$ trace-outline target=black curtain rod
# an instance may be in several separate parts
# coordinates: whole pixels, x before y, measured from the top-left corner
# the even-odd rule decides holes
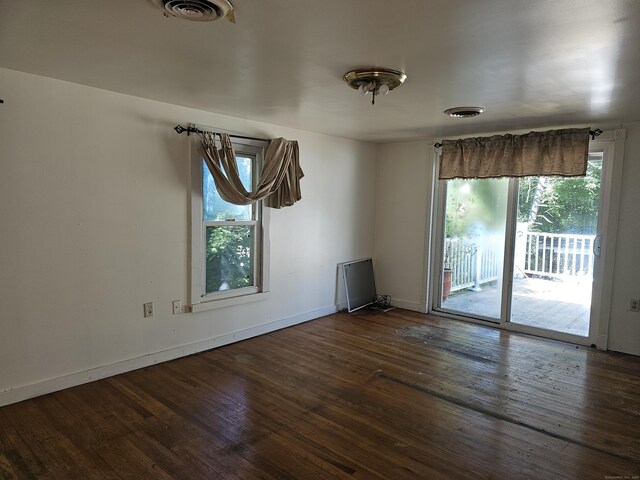
[[[195,127],[190,126],[186,128],[181,126],[182,125],[178,125],[173,129],[179,134],[183,134],[181,133],[187,132],[188,137],[192,133],[196,133],[200,134],[205,133],[216,133],[216,132],[201,130]],[[244,136],[232,134],[229,134],[230,137],[251,140],[268,142],[272,141],[269,139],[260,138],[254,137]]]
[[[602,134],[603,132],[600,128],[594,130],[590,130],[589,134],[591,135],[591,139],[593,140],[598,136]],[[440,143],[435,143],[433,147],[438,148],[442,147],[442,143],[438,142]]]

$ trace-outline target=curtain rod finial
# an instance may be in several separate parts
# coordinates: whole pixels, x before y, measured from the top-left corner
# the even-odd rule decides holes
[[[173,129],[179,134],[180,134],[186,131],[188,132],[188,129],[186,129],[180,125],[178,125]]]

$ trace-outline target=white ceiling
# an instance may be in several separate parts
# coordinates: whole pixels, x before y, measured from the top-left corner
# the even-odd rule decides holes
[[[237,10],[237,25],[226,21],[200,23],[165,17],[147,0],[0,0],[0,66],[185,106],[351,138],[375,141],[451,135],[579,123],[639,121],[640,115],[640,0],[231,0]],[[378,66],[402,70],[409,76],[405,84],[371,106],[369,97],[362,98],[341,80],[347,69]],[[483,105],[487,113],[475,119],[450,119],[442,113],[447,107]]]

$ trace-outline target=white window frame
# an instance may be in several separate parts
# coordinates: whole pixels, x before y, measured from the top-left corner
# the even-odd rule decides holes
[[[263,300],[268,297],[270,286],[269,263],[269,226],[270,214],[263,201],[256,202],[251,221],[233,221],[215,222],[205,221],[203,217],[203,159],[200,153],[200,135],[192,135],[190,143],[191,170],[190,181],[191,200],[190,205],[190,252],[191,264],[190,287],[191,311],[195,312]],[[227,226],[255,225],[254,250],[254,286],[207,293],[205,277],[206,269],[206,244],[205,235],[207,226],[224,226]],[[254,158],[252,177],[254,184],[259,176],[262,167],[265,149],[267,145],[266,141],[253,140],[234,136],[233,132],[202,126],[196,126],[202,130],[213,131],[230,134],[233,147],[237,155]]]

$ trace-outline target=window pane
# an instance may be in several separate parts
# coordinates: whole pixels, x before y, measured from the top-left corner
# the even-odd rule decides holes
[[[593,280],[594,255],[593,251],[598,219],[603,154],[591,152],[585,177],[527,177],[520,179],[518,195],[518,219],[515,243],[514,273],[510,322],[587,337],[589,333]]]
[[[253,252],[255,225],[241,225],[239,226],[215,226],[206,228],[206,293],[246,287],[254,285],[254,250]]]
[[[247,221],[252,219],[252,206],[248,205],[242,206],[229,203],[221,198],[216,188],[214,180],[205,163],[202,161],[203,175],[203,221],[219,221],[230,220]],[[238,169],[240,178],[246,190],[252,190],[252,168],[253,162],[252,158],[238,155],[237,160]]]
[[[501,285],[505,240],[507,196],[509,183],[508,179],[483,179],[481,180],[451,180],[447,182],[447,195],[446,204],[442,307],[456,312],[495,319],[500,319],[502,292]]]

